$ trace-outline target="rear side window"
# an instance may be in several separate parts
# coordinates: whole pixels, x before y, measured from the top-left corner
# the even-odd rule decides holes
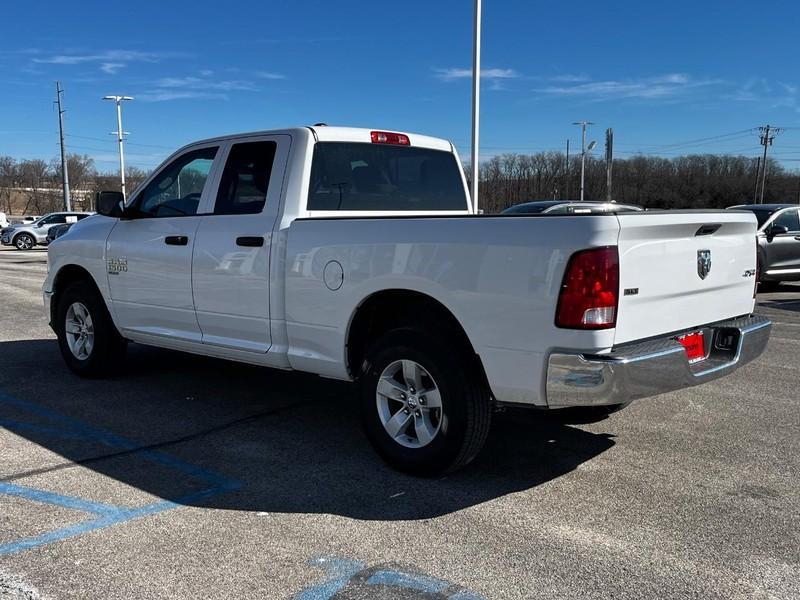
[[[322,211],[452,211],[467,210],[467,200],[459,166],[453,154],[448,152],[403,146],[361,143],[322,142],[315,144],[307,209]]]
[[[235,144],[230,151],[222,176],[217,195],[214,214],[260,214],[265,204],[277,143],[268,141],[260,141]]]

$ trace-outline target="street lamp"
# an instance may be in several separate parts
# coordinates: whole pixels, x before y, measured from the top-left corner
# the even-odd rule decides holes
[[[596,147],[596,141],[591,141],[587,149],[586,144],[586,126],[595,124],[592,122],[584,121],[573,122],[573,125],[581,125],[582,129],[581,173],[580,192],[580,201],[584,201],[585,175],[585,155]]]
[[[134,98],[130,96],[111,95],[103,96],[103,100],[110,100],[116,102],[117,118],[117,131],[109,134],[117,136],[119,152],[121,186],[121,190],[124,199],[126,193],[125,184],[124,159],[123,141],[125,136],[128,133],[123,131],[122,124],[122,116],[121,105],[123,101],[133,100]]]

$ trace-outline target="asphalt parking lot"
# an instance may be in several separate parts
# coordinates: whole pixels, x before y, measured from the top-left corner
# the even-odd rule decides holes
[[[0,598],[287,598],[304,600],[386,598],[799,598],[800,586],[800,286],[784,286],[775,293],[760,295],[758,311],[774,320],[773,336],[764,357],[730,377],[698,388],[640,401],[602,421],[582,424],[537,413],[499,414],[484,454],[465,471],[437,480],[419,480],[390,471],[377,459],[361,433],[351,386],[300,374],[272,371],[132,345],[125,372],[115,380],[87,381],[73,376],[63,364],[41,309],[40,288],[46,269],[46,251],[19,252],[2,248],[0,260]]]

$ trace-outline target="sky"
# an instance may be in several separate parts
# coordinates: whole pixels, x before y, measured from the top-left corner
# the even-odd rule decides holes
[[[415,132],[452,139],[465,162],[469,157],[471,92],[472,0],[334,1],[107,1],[53,2],[6,2],[0,27],[0,155],[48,160],[58,155],[58,120],[53,104],[56,80],[63,84],[68,152],[92,155],[100,171],[115,171],[118,159],[112,130],[117,127],[113,104],[100,99],[109,93],[135,97],[124,106],[124,129],[129,132],[125,163],[149,170],[183,144],[210,136],[318,123]],[[586,139],[596,141],[601,155],[605,128],[613,128],[615,156],[624,158],[640,152],[667,157],[690,153],[723,152],[755,157],[762,151],[755,128],[766,124],[783,127],[769,153],[790,169],[800,168],[800,77],[799,60],[800,3],[791,0],[756,3],[737,0],[605,1],[483,0],[481,126],[481,159],[506,152],[532,153],[580,147],[579,119],[593,121]]]

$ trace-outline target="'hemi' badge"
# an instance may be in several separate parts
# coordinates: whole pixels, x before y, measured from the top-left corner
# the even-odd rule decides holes
[[[639,288],[625,288],[624,291],[624,296],[638,295],[639,291]]]

